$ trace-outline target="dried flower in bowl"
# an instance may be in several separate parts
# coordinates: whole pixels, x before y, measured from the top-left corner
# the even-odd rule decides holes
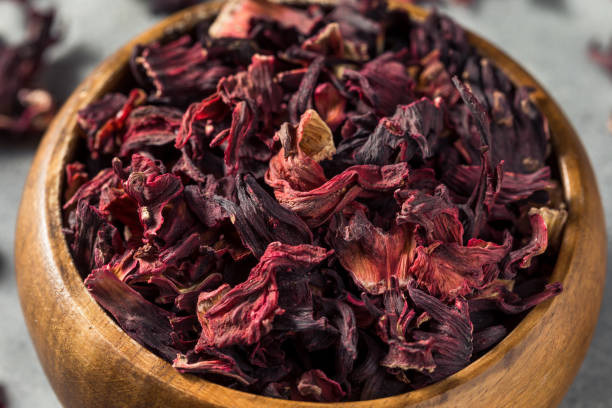
[[[131,337],[172,363],[177,368],[241,390],[287,399],[329,402],[378,398],[423,387],[457,372],[499,342],[531,307],[561,292],[559,283],[546,284],[556,244],[566,217],[548,161],[550,149],[547,120],[530,100],[528,89],[518,87],[469,44],[462,29],[446,17],[433,13],[423,22],[378,3],[343,3],[334,8],[299,8],[247,0],[227,4],[214,22],[207,21],[193,34],[135,48],[131,63],[136,87],[127,95],[113,92],[82,110],[78,116],[84,139],[81,156],[66,168],[64,216],[66,237],[89,292]]]

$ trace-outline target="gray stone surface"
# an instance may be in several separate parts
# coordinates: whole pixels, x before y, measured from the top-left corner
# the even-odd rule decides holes
[[[606,121],[612,110],[612,80],[585,58],[585,46],[592,37],[605,41],[612,36],[612,3],[608,0],[481,0],[477,7],[448,6],[443,9],[467,27],[489,39],[523,64],[552,94],[567,114],[583,140],[596,171],[606,210],[608,235],[612,230],[612,162],[608,159],[612,150],[612,137],[606,128]],[[15,220],[22,187],[35,149],[34,143],[8,143],[0,141],[0,383],[5,387],[12,408],[60,407],[41,369],[23,321],[15,287],[13,253]],[[148,14],[144,0],[48,0],[43,3],[57,5],[65,28],[63,44],[55,49],[44,82],[56,95],[64,97],[103,59],[129,39],[155,22],[156,18]],[[612,292],[608,284],[596,333],[582,368],[561,406],[565,408],[597,408],[612,407]],[[0,0],[0,33],[11,33],[18,27],[17,13]],[[563,350],[556,350],[559,358],[563,359]]]

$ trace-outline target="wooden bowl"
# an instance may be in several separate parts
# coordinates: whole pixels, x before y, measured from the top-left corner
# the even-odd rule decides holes
[[[65,163],[71,158],[77,137],[76,114],[78,110],[117,86],[128,74],[128,59],[134,45],[159,39],[169,32],[189,30],[198,22],[219,10],[220,2],[203,4],[174,15],[130,42],[98,67],[76,90],[62,108],[40,144],[25,187],[19,213],[15,250],[18,288],[24,315],[41,363],[60,401],[67,407],[105,408],[110,407],[305,407],[326,405],[279,400],[233,390],[190,375],[179,374],[171,365],[132,340],[89,295],[74,264],[62,232],[61,195]],[[552,407],[559,403],[573,379],[586,353],[598,316],[605,274],[606,240],[601,202],[592,168],[577,135],[557,105],[538,83],[515,62],[488,42],[470,33],[470,41],[487,57],[496,63],[515,83],[532,86],[536,91],[533,98],[549,120],[553,138],[553,145],[569,209],[569,216],[552,281],[561,281],[565,290],[560,295],[534,308],[505,339],[481,358],[447,379],[417,391],[377,400],[336,404],[345,407],[482,407]],[[416,17],[425,17],[426,11],[409,5],[395,5],[407,9]]]

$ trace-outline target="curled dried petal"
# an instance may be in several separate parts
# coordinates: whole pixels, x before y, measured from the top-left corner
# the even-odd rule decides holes
[[[277,277],[289,268],[293,270],[300,269],[306,270],[323,261],[329,254],[324,248],[308,245],[290,246],[273,241],[268,247],[256,266],[252,269],[246,281],[229,290],[219,289],[213,293],[201,292],[198,304],[198,315],[202,328],[201,336],[196,347],[196,351],[202,350],[208,347],[222,348],[227,346],[244,344],[248,345],[256,343],[271,330],[274,317],[285,312],[278,304],[278,294]]]

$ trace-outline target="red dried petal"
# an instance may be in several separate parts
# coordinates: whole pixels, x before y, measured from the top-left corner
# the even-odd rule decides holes
[[[313,238],[312,233],[306,224],[293,212],[283,207],[264,190],[251,175],[237,176],[236,188],[237,204],[218,197],[211,199],[221,206],[234,225],[244,245],[258,258],[262,255],[270,243],[276,241],[291,245],[307,244],[311,243]]]
[[[146,97],[145,92],[140,89],[133,89],[122,107],[117,113],[103,124],[92,137],[88,138],[88,146],[91,152],[92,157],[96,158],[101,155],[114,153],[116,149],[116,139],[123,130],[128,117],[134,109],[145,101]]]
[[[161,227],[164,220],[162,215],[162,211],[168,202],[179,195],[183,190],[183,186],[179,178],[171,174],[160,174],[159,168],[149,159],[148,166],[142,171],[134,166],[135,163],[144,163],[143,156],[137,155],[132,155],[132,170],[127,178],[123,183],[125,192],[138,203],[138,209],[139,219],[144,229],[144,234],[145,238],[153,237]]]
[[[240,0],[233,1],[223,8],[209,30],[209,35],[214,38],[230,37],[231,38],[248,38],[251,27],[252,20],[257,18],[262,19],[271,19],[278,23],[284,27],[295,28],[303,34],[309,34],[316,23],[316,20],[310,17],[303,11],[277,4],[262,2],[254,0]]]
[[[276,60],[274,56],[269,56],[254,54],[251,63],[248,67],[247,71],[223,78],[219,82],[217,88],[224,102],[229,105],[241,101],[248,101],[251,107],[256,107],[262,111],[266,122],[270,120],[270,114],[280,112],[283,95],[281,88],[275,79],[275,70]]]
[[[327,181],[322,168],[317,162],[330,157],[336,152],[331,131],[314,110],[308,110],[303,114],[297,127],[292,126],[288,123],[284,123],[274,137],[280,140],[282,147],[278,153],[271,159],[265,177],[267,184],[277,189],[289,188],[304,191],[318,187]]]
[[[437,241],[461,243],[463,240],[463,226],[459,218],[459,210],[450,200],[447,189],[444,185],[440,185],[436,189],[433,195],[431,195],[419,190],[403,190],[395,194],[398,201],[400,201],[402,206],[400,212],[396,218],[398,224],[405,223],[411,223],[420,225],[427,235],[429,242]]]
[[[467,301],[461,298],[456,299],[453,305],[449,306],[443,303],[435,297],[431,296],[416,288],[408,286],[409,295],[416,307],[423,310],[436,321],[438,325],[432,325],[432,329],[426,331],[422,330],[414,330],[413,335],[416,341],[432,340],[433,355],[436,366],[436,370],[430,374],[431,380],[436,381],[456,372],[468,364],[473,352],[473,327],[470,317],[470,311]]]
[[[407,277],[406,272],[412,260],[415,243],[412,231],[406,226],[394,226],[387,232],[375,226],[367,219],[362,211],[357,211],[349,220],[340,215],[333,220],[327,238],[335,252],[342,266],[350,272],[355,282],[362,288],[372,294],[380,294],[390,288],[392,276],[397,278],[401,285],[407,284]]]
[[[470,309],[475,311],[493,309],[497,309],[507,314],[517,314],[522,313],[547,300],[562,292],[562,287],[561,283],[548,284],[540,291],[530,296],[523,298],[508,289],[503,281],[492,284],[478,295],[470,300]]]
[[[209,347],[221,348],[233,345],[248,345],[256,343],[271,330],[271,326],[275,316],[285,312],[278,304],[278,296],[277,275],[282,274],[285,269],[308,269],[323,261],[329,254],[324,248],[308,245],[290,246],[273,241],[268,247],[256,266],[252,269],[246,281],[230,289],[226,284],[213,292],[202,292],[198,301],[198,318],[202,327],[201,336],[196,347],[196,352]]]
[[[364,61],[368,59],[367,46],[365,43],[357,43],[344,39],[341,32],[339,24],[335,22],[329,24],[324,27],[315,35],[307,39],[301,44],[301,48],[318,53],[322,55],[355,61]]]
[[[232,113],[232,122],[229,131],[224,139],[227,140],[227,144],[225,148],[224,158],[227,174],[236,174],[238,171],[240,166],[239,159],[239,153],[243,143],[247,137],[252,131],[254,117],[252,112],[247,103],[243,101],[237,104]]]
[[[118,93],[110,93],[103,96],[101,100],[90,103],[88,106],[78,111],[77,118],[78,123],[88,136],[88,138],[94,137],[98,130],[110,119],[115,116],[120,109],[124,106],[127,100],[125,95]]]
[[[532,233],[531,238],[527,244],[522,247],[511,252],[505,262],[504,269],[504,278],[513,278],[517,274],[512,269],[515,263],[520,262],[517,267],[524,268],[528,268],[531,264],[532,259],[546,251],[548,242],[548,233],[546,224],[542,216],[538,213],[532,213],[529,217]]]
[[[24,39],[18,43],[14,44],[6,43],[0,38],[0,135],[18,136],[33,133],[38,134],[46,128],[52,118],[55,107],[51,96],[47,91],[40,89],[31,89],[34,81],[44,63],[48,48],[57,42],[58,36],[54,28],[55,18],[55,9],[43,10],[35,8],[32,1],[26,0],[15,2],[23,11],[26,28]]]
[[[147,81],[152,83],[155,89],[154,99],[176,103],[182,103],[200,99],[206,97],[215,91],[218,80],[223,77],[232,73],[233,69],[214,61],[208,61],[208,53],[198,41],[194,42],[190,36],[186,35],[178,39],[165,44],[158,43],[148,46],[137,48],[132,60],[132,70],[137,78],[141,78],[140,71],[144,72],[147,80],[141,80],[141,85],[145,86]]]
[[[89,180],[89,176],[86,170],[86,167],[83,163],[77,162],[67,164],[65,169],[66,175],[66,185],[64,193],[64,202],[69,201],[79,188],[85,183]]]
[[[504,244],[500,245],[476,239],[471,239],[466,247],[459,244],[443,244],[438,242],[426,247],[417,247],[414,261],[409,270],[409,274],[415,277],[419,285],[427,288],[429,293],[442,299],[447,300],[466,295],[488,283],[483,269],[485,265],[498,263],[508,254],[512,240],[508,238]]]
[[[408,184],[410,172],[406,163],[399,163],[392,165],[382,166],[364,165],[351,167],[320,186],[308,191],[296,191],[286,182],[275,186],[275,196],[281,204],[297,213],[312,228],[323,224],[335,213],[343,209],[358,197],[369,197],[381,192],[389,192]]]
[[[143,150],[155,146],[162,146],[170,143],[174,141],[181,122],[182,112],[173,108],[148,105],[135,108],[128,117],[125,126],[125,132],[123,136],[123,141],[119,153],[120,156],[126,156],[131,152]]]

